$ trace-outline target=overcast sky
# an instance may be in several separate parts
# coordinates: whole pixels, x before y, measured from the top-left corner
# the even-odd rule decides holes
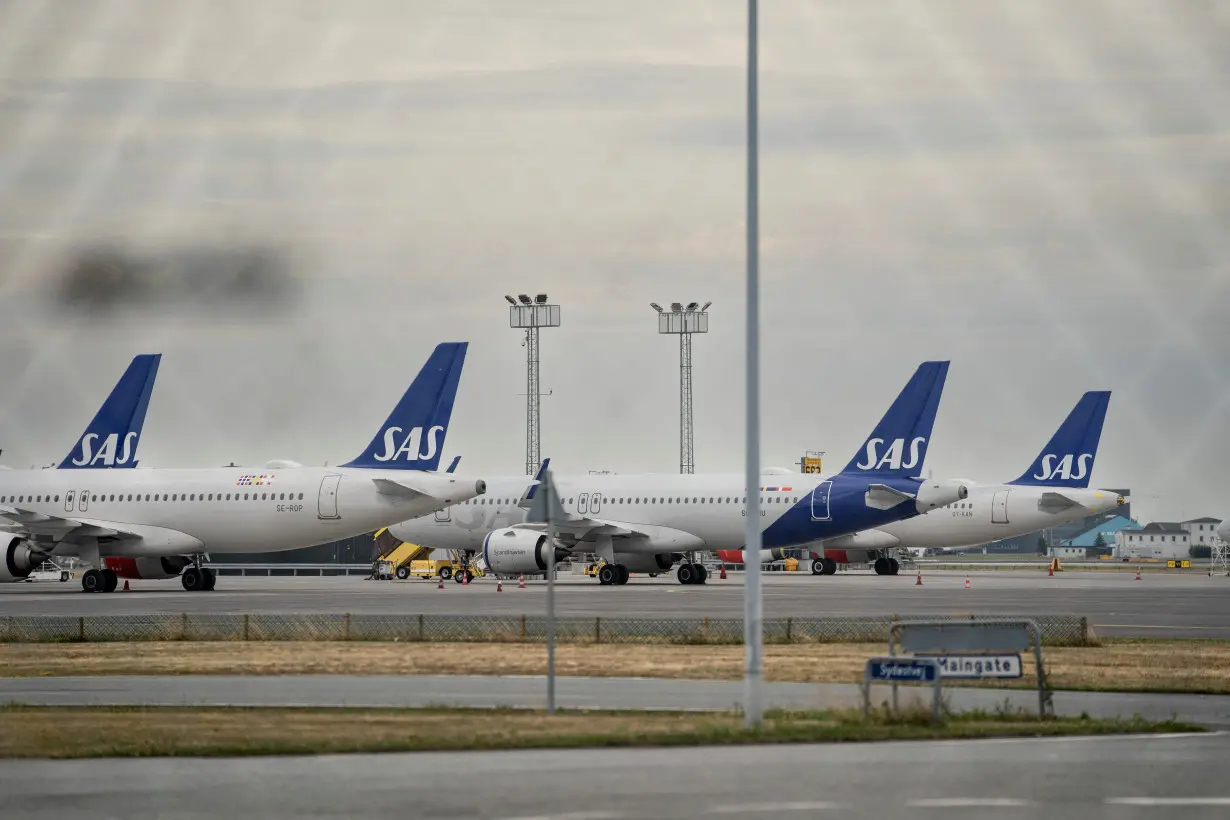
[[[9,466],[58,462],[135,352],[165,353],[141,448],[144,466],[209,466],[284,458],[337,464],[362,449],[436,342],[472,341],[447,449],[470,471],[519,475],[524,459],[524,354],[502,294],[545,291],[562,305],[563,327],[542,333],[543,448],[558,470],[675,471],[678,463],[678,341],[658,335],[650,301],[713,301],[710,334],[695,339],[696,461],[699,472],[741,470],[743,446],[745,4],[740,0],[396,0],[346,3],[206,0],[0,0],[0,447]],[[1230,11],[1215,1],[767,0],[761,4],[763,463],[789,467],[805,449],[826,450],[828,467],[841,468],[922,359],[953,360],[928,462],[937,474],[1003,482],[1021,473],[1085,389],[1114,391],[1093,481],[1135,490],[1134,510],[1144,520],[1230,512],[1225,480],[1230,438]],[[132,308],[64,302],[57,294],[74,253],[102,241],[135,258],[168,260],[174,288],[138,294]],[[246,291],[199,292],[184,257],[242,244],[268,249],[289,273],[258,300]]]

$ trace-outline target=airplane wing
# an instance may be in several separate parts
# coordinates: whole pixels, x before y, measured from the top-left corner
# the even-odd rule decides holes
[[[115,528],[110,522],[53,516],[9,506],[0,506],[0,526],[6,531],[25,538],[37,544],[52,544],[84,537],[107,539],[130,537],[139,538],[140,534]]]
[[[556,537],[562,542],[574,546],[582,542],[595,542],[600,537],[609,537],[616,541],[621,541],[620,551],[666,552],[691,550],[704,548],[704,541],[691,533],[673,528],[643,524],[634,524],[584,516],[576,516],[555,524]],[[514,527],[541,531],[547,530],[547,524],[526,522]]]
[[[890,509],[902,503],[915,500],[914,496],[883,484],[871,484],[865,495],[865,504],[874,509],[885,510]]]

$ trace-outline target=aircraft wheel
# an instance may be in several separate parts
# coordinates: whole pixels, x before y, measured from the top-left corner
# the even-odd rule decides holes
[[[811,573],[816,576],[828,574],[827,570],[828,566],[827,559],[823,558],[812,558]]]
[[[605,564],[599,569],[598,576],[601,585],[613,585],[620,583],[621,574],[616,564]]]
[[[103,591],[108,593],[113,592],[118,588],[118,577],[116,573],[110,569],[102,570],[105,586]]]
[[[624,565],[617,565],[619,569],[619,577],[618,584],[621,585],[627,584],[630,578],[630,570]]]
[[[692,564],[685,563],[680,565],[677,571],[676,576],[680,584],[688,585],[694,583],[695,574]]]
[[[705,566],[701,564],[696,564],[695,566],[697,577],[695,583],[701,585],[706,584],[708,572]]]
[[[204,588],[205,580],[201,571],[195,567],[190,567],[185,569],[181,576],[181,583],[185,591],[200,591]]]
[[[900,565],[897,559],[893,558],[888,559],[889,573],[891,575],[899,575]]]
[[[834,559],[824,558],[823,561],[823,573],[826,575],[835,575],[837,571],[837,563]]]
[[[95,569],[90,569],[83,574],[82,579],[82,585],[83,591],[90,593],[104,591],[106,584],[105,578],[99,570]]]
[[[201,570],[205,583],[203,589],[206,591],[213,591],[216,585],[217,576],[215,571],[209,568],[205,568]]]
[[[883,575],[887,574],[887,564],[884,558],[877,558],[874,563],[874,570],[877,575]]]

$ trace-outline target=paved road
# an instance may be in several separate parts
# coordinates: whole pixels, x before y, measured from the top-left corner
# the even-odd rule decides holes
[[[545,708],[545,678],[540,676],[301,676],[97,676],[0,679],[0,701],[44,705],[157,705],[379,707],[467,706]],[[725,710],[741,706],[744,686],[738,681],[558,677],[556,702],[561,708],[688,709]],[[1056,714],[1076,716],[1086,712],[1095,718],[1140,715],[1154,720],[1176,716],[1192,722],[1230,729],[1230,696],[1172,695],[1141,693],[1058,692],[1053,696]],[[857,686],[842,684],[770,683],[766,685],[766,703],[775,708],[855,707],[860,703]],[[1006,702],[1035,712],[1039,706],[1036,691],[945,687],[954,710],[993,709]],[[929,696],[929,690],[902,686],[901,703]],[[888,688],[874,688],[872,697],[881,702],[888,696]]]
[[[0,761],[5,820],[95,820],[106,817],[156,817],[168,820],[207,818],[366,818],[413,817],[425,820],[669,820],[673,818],[791,818],[829,816],[875,820],[1004,817],[1038,820],[1175,817],[1224,818],[1230,810],[1230,786],[1223,767],[1230,756],[1230,737],[1220,735],[1190,736],[661,749],[438,753],[199,760]]]
[[[831,615],[1036,614],[1068,614],[1088,617],[1100,636],[1230,638],[1230,578],[1194,574],[1147,573],[1138,583],[1130,573],[1068,572],[1048,578],[1044,572],[987,572],[970,574],[971,590],[964,589],[965,574],[940,572],[926,574],[920,587],[913,576],[886,577],[848,572],[831,577],[765,574],[765,615],[771,617]],[[465,587],[451,582],[441,591],[430,581],[376,582],[354,577],[222,577],[214,593],[185,593],[177,581],[136,581],[132,592],[107,595],[83,595],[75,582],[0,585],[0,614],[56,614],[67,615],[224,612],[273,613],[324,612],[440,614],[533,614],[545,611],[545,581],[530,582],[524,591],[513,582],[497,593],[494,581],[484,580]],[[589,579],[566,579],[557,586],[557,612],[562,615],[742,617],[743,608],[742,575],[733,573],[727,581],[714,580],[708,587],[683,587],[671,579],[636,578],[625,587],[601,587]]]

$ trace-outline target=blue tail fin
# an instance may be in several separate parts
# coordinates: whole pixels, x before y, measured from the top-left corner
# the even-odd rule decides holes
[[[454,473],[461,459],[461,456],[456,456],[452,461],[446,470],[447,473]]]
[[[137,448],[161,358],[161,354],[143,354],[135,357],[102,406],[69,453],[59,465],[59,469],[106,468],[132,468],[137,466]]]
[[[438,345],[396,407],[363,453],[343,467],[432,471],[438,470],[441,455],[467,350],[469,343],[446,343]]]
[[[530,501],[534,498],[536,491],[542,480],[545,473],[549,466],[550,457],[543,459],[538,470],[526,492],[523,500]]]
[[[1048,443],[1025,473],[1009,484],[1081,488],[1088,487],[1111,394],[1107,391],[1092,391],[1084,394]]]
[[[920,475],[949,366],[949,361],[923,363],[872,432],[860,451],[842,471],[848,474],[903,478],[915,477]]]

